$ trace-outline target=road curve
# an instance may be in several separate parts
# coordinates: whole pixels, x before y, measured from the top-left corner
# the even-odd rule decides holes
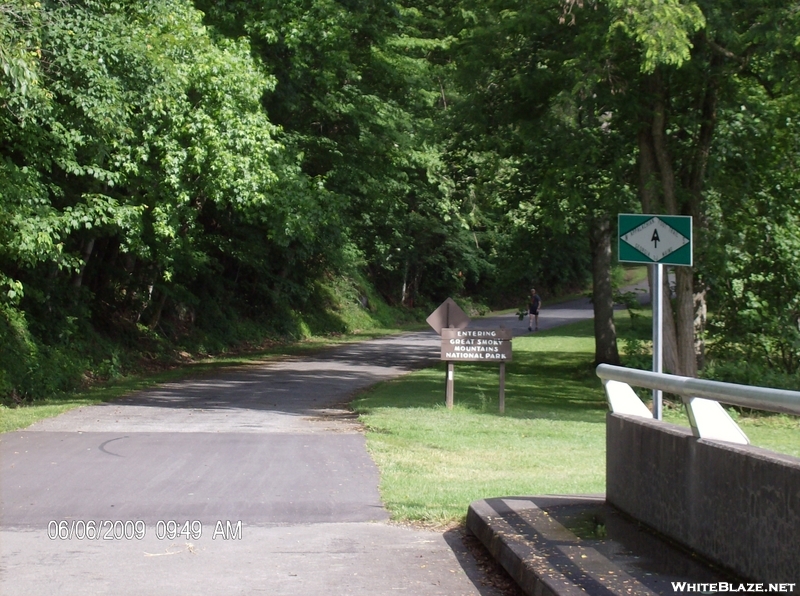
[[[378,471],[367,453],[361,427],[344,405],[358,390],[438,360],[439,337],[427,331],[331,348],[308,358],[293,358],[244,367],[203,378],[169,383],[104,404],[80,408],[16,432],[0,435],[0,593],[8,596],[36,594],[111,594],[127,596],[161,593],[231,595],[397,594],[499,596],[484,578],[456,532],[439,533],[392,525],[378,495]],[[541,329],[592,316],[586,300],[542,310]],[[527,333],[527,322],[510,315],[475,321],[474,328],[504,325],[519,334]]]

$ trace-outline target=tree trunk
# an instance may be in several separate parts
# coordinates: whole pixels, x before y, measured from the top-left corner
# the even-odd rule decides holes
[[[674,321],[674,330],[677,354],[675,373],[694,377],[697,373],[694,340],[694,312],[693,269],[686,267],[676,267],[676,305]],[[653,151],[660,174],[665,209],[668,215],[676,215],[680,214],[675,188],[675,175],[671,157],[665,140],[666,118],[666,108],[659,79],[656,76],[655,83],[656,98],[653,109],[652,133]],[[664,324],[666,336],[667,321],[665,316]]]
[[[678,355],[681,373],[685,376],[695,377],[697,373],[697,361],[695,351],[693,271],[690,267],[676,267],[676,326]]]
[[[660,212],[660,205],[658,189],[658,174],[657,163],[654,146],[653,132],[654,124],[650,122],[647,128],[643,127],[638,135],[639,149],[639,188],[643,214]],[[669,276],[665,274],[662,292],[662,331],[663,365],[665,371],[680,375],[682,371],[678,357],[675,318],[673,314],[669,280]],[[651,296],[655,296],[653,285],[652,267],[648,267],[648,283],[650,288]],[[662,154],[662,160],[668,163],[667,155]],[[671,166],[667,165],[668,177],[671,173]],[[660,124],[663,125],[663,111]]]
[[[689,178],[689,211],[693,218],[695,239],[707,228],[707,223],[702,205],[702,194],[710,152],[717,121],[717,111],[719,92],[719,81],[718,74],[723,62],[722,57],[717,54],[712,54],[706,87],[701,110],[701,122]],[[705,286],[701,279],[694,279],[691,287],[692,297],[691,306],[685,304],[686,316],[692,317],[694,364],[696,370],[703,368],[705,351],[704,335],[707,311]]]
[[[612,254],[611,247],[612,227],[609,215],[594,217],[590,223],[590,241],[592,258],[594,325],[596,350],[595,355],[595,363],[620,364],[617,342],[616,331],[613,318],[613,292],[611,280],[611,262]]]
[[[403,280],[401,291],[400,306],[406,306],[408,298],[408,281],[409,267],[409,263],[408,258],[405,263],[404,269]]]
[[[675,319],[672,306],[672,293],[669,280],[669,275],[665,271],[664,280],[664,284],[662,290],[663,318],[662,322],[663,328],[663,334],[662,338],[663,344],[663,367],[666,372],[677,375],[683,375],[678,355]]]
[[[659,95],[653,108],[652,137],[654,154],[660,174],[664,205],[667,214],[678,215],[678,206],[675,191],[675,176],[671,158],[669,154],[664,136],[666,123],[664,99]]]
[[[81,287],[85,270],[94,248],[95,242],[94,236],[84,243],[82,251],[82,257],[83,263],[78,271],[72,279],[72,286],[77,290]]]
[[[694,323],[695,333],[695,351],[698,370],[702,370],[705,364],[705,344],[704,340],[707,315],[707,311],[706,292],[704,287],[699,291],[695,290],[694,299],[694,307],[695,319]]]
[[[639,187],[642,209],[642,213],[646,214],[653,213],[659,203],[658,198],[658,182],[655,156],[653,150],[652,134],[649,130],[642,128],[638,135],[639,157]]]
[[[651,118],[639,133],[640,195],[644,212],[659,212],[655,203],[658,193],[654,180],[660,180],[664,211],[670,215],[692,215],[695,240],[705,227],[702,191],[706,175],[709,156],[716,126],[720,71],[724,59],[715,53],[710,61],[702,97],[698,97],[700,116],[699,128],[695,131],[688,131],[693,141],[692,153],[683,163],[680,177],[683,205],[679,204],[673,162],[666,139],[668,94],[657,69],[650,81],[650,95],[652,102]],[[674,337],[676,351],[673,373],[695,377],[703,359],[703,333],[706,313],[705,290],[701,280],[695,280],[693,268],[676,267],[676,295],[673,326],[666,318],[674,313],[667,307],[664,314],[665,369],[671,367],[669,354],[670,334]]]
[[[161,289],[159,292],[160,295],[156,303],[154,311],[149,323],[148,328],[153,331],[159,323],[160,319],[167,297],[167,293]]]

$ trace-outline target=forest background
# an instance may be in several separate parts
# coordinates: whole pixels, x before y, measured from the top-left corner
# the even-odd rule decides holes
[[[756,0],[256,0],[53,0],[0,0],[0,399],[7,406],[49,396],[147,364],[260,346],[280,338],[353,331],[420,317],[449,294],[474,307],[521,307],[532,284],[547,297],[592,286],[597,362],[620,362],[613,317],[616,216],[620,211],[693,215],[695,267],[676,269],[674,285],[666,287],[665,366],[670,372],[797,388],[800,363],[800,2]]]

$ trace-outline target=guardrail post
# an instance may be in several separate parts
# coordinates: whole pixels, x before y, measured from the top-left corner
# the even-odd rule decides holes
[[[605,389],[610,410],[614,413],[624,414],[649,418],[653,417],[650,411],[627,383],[611,380],[603,379],[603,384]]]
[[[695,397],[683,398],[694,435],[699,438],[717,440],[746,445],[750,444],[748,437],[718,402],[711,400]]]

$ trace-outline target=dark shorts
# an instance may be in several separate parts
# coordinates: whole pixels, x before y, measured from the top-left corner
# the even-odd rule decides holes
[[[538,315],[539,313],[538,307],[534,307],[536,306],[532,305],[533,304],[529,305],[529,314],[534,315]]]

